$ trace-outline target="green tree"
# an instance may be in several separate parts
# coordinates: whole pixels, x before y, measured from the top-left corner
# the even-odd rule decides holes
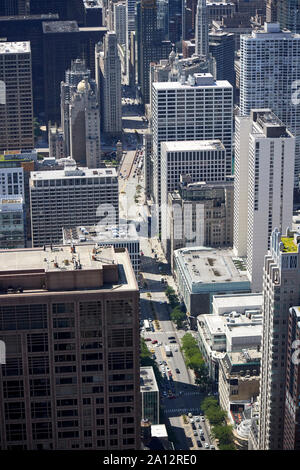
[[[181,328],[184,320],[185,319],[185,315],[182,311],[179,306],[176,306],[172,311],[170,315],[171,320],[176,324],[178,328]]]
[[[225,445],[232,444],[233,442],[233,437],[232,426],[228,425],[217,425],[213,427],[212,432],[213,436],[217,439],[218,439],[220,444]]]

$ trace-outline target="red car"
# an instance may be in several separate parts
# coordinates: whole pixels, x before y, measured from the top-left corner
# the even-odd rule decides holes
[[[152,344],[156,344],[158,341],[157,340],[153,340],[152,343]]]

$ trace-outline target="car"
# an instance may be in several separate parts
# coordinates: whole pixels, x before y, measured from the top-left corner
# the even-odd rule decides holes
[[[151,338],[145,338],[145,341],[152,341]]]
[[[200,422],[198,425],[198,429],[202,431],[202,428]]]
[[[152,340],[152,344],[155,344],[159,342],[156,340]]]
[[[198,416],[196,416],[195,419],[196,422],[200,422],[200,417]]]
[[[176,338],[173,336],[169,336],[168,339],[171,340]]]
[[[177,367],[175,370],[178,375],[180,372],[180,371]]]
[[[209,444],[207,443],[205,443],[205,448],[208,449],[209,449]]]
[[[215,450],[215,446],[214,445],[210,445],[210,450]]]
[[[205,417],[203,416],[201,416],[200,419],[203,423],[205,421]]]
[[[198,436],[198,434],[196,430],[192,433],[194,433],[194,436]]]
[[[202,446],[202,444],[200,440],[197,440],[197,445],[200,449]]]
[[[204,434],[200,436],[200,439],[203,441],[205,441],[205,437]]]
[[[196,430],[196,426],[194,422],[192,423],[191,424],[193,429]]]
[[[177,343],[176,340],[170,340],[170,343]]]
[[[162,361],[159,361],[159,365],[162,365],[163,364]]]

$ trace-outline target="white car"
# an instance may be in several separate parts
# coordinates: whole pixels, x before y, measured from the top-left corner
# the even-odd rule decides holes
[[[209,449],[209,444],[207,443],[205,443],[205,448],[208,449]]]
[[[198,416],[196,416],[195,419],[196,422],[200,422],[200,417]]]
[[[205,417],[203,416],[201,416],[201,421],[204,422],[205,421]]]
[[[191,418],[192,418],[193,414],[192,416],[192,413],[188,413],[188,417]]]

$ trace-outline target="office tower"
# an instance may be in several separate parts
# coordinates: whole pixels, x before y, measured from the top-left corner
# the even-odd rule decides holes
[[[297,82],[300,78],[300,34],[280,31],[279,24],[265,23],[264,29],[254,31],[250,34],[241,36],[240,86],[240,105],[241,115],[250,115],[251,109],[270,108],[296,138],[294,187],[298,188],[300,168],[300,107],[297,103]]]
[[[24,171],[22,167],[16,167],[10,166],[9,159],[6,163],[6,167],[0,167],[0,195],[5,196],[17,196],[25,198],[24,179]]]
[[[79,57],[84,58],[87,66],[91,71],[92,78],[95,76],[95,55],[94,48],[96,43],[101,41],[107,30],[103,27],[92,28],[86,27],[78,27],[77,21],[53,21],[53,22],[43,22],[43,41],[44,59],[43,57],[44,75],[45,105],[46,123],[50,121],[53,123],[60,121],[60,83],[64,78],[65,72],[71,65],[71,61]]]
[[[292,32],[300,33],[300,5],[299,0],[277,0],[277,21],[279,22],[282,29],[287,29]]]
[[[59,21],[73,20],[77,20],[79,24],[83,24],[83,4],[85,0],[30,0],[30,14],[35,15],[46,14],[51,13],[59,15]],[[92,0],[90,1],[96,1]]]
[[[98,90],[95,80],[90,79],[90,71],[87,69],[83,60],[78,59],[72,62],[71,69],[66,72],[66,82],[61,82],[61,120],[63,124],[63,130],[65,142],[66,156],[71,156],[78,164],[92,168],[99,168],[101,157],[100,130],[100,107],[98,101]]]
[[[150,69],[150,63],[160,61],[158,60],[168,58],[172,48],[171,41],[164,41],[162,31],[157,29],[157,7],[156,0],[142,0],[137,3],[136,28],[137,59],[138,69],[138,83],[140,87],[140,92],[143,104],[149,103],[150,97],[150,91],[149,87],[150,83],[149,77]]]
[[[265,257],[263,273],[263,327],[260,395],[260,406],[258,436],[258,450],[279,450],[283,448],[283,441],[285,410],[287,359],[287,345],[289,332],[288,328],[289,307],[299,305],[300,299],[299,283],[300,279],[300,259],[298,234],[289,233],[282,235],[276,228],[272,233],[269,253]]]
[[[182,35],[183,13],[183,4],[184,6],[183,0],[169,0],[168,5],[168,38],[173,44],[179,43],[182,39]]]
[[[28,13],[29,13],[29,0],[2,0],[1,4],[0,5],[0,16],[7,16],[24,15]]]
[[[197,4],[198,4],[197,0],[184,0],[183,17],[183,40],[185,40],[190,39],[195,37],[195,28],[196,20]],[[190,22],[187,21],[186,14],[187,10],[191,11],[190,12]],[[185,25],[190,25],[190,30],[184,29]]]
[[[5,42],[0,44],[0,81],[3,82],[2,94],[0,104],[0,151],[22,149],[33,149],[34,145],[33,122],[32,88],[31,67],[31,51],[29,42]]]
[[[101,126],[104,133],[113,136],[120,136],[122,132],[122,114],[121,81],[121,66],[118,51],[117,36],[115,32],[110,31],[104,36],[103,47],[103,51],[101,51],[101,46],[97,43],[96,50],[96,57],[98,78],[97,83],[100,95],[101,117]]]
[[[168,239],[166,245],[167,258],[173,268],[173,251],[188,246],[207,246],[211,247],[232,246],[233,222],[233,181],[229,181],[209,183],[203,181],[193,182],[196,180],[189,175],[185,174],[180,176],[180,182],[177,189],[168,193],[168,210],[169,218],[167,222]]]
[[[20,42],[29,41],[31,52],[32,74],[33,104],[34,114],[36,117],[40,115],[44,112],[44,80],[43,57],[43,32],[42,25],[43,21],[49,22],[58,20],[58,14],[46,14],[44,15],[35,15],[0,17],[0,26],[1,36],[10,42]]]
[[[269,247],[271,232],[276,227],[283,233],[291,226],[293,210],[293,183],[295,139],[282,122],[268,109],[252,110],[250,117],[236,117],[236,154],[235,158],[236,172],[235,186],[234,225],[234,249],[238,256],[247,256],[247,268],[251,281],[253,291],[262,291],[262,281],[263,261]],[[247,127],[247,133],[242,132]]]
[[[207,12],[206,5],[206,0],[198,0],[196,17],[195,34],[195,39],[196,49],[195,51],[198,56],[203,56],[207,57],[209,50],[208,22]]]
[[[98,224],[99,223],[112,225],[118,223],[119,219],[118,192],[118,182],[116,170],[107,168],[99,169],[78,168],[75,160],[69,159],[65,165],[64,170],[41,171],[31,173],[30,184],[31,217],[32,225],[32,246],[41,246],[47,243],[58,243],[62,238],[62,227],[72,227]]]
[[[23,198],[19,196],[6,196],[4,197],[0,195],[0,249],[24,248],[26,244],[25,207]]]
[[[160,205],[161,201],[161,142],[173,141],[210,140],[220,139],[226,150],[226,167],[225,171],[226,175],[231,175],[232,141],[232,86],[226,81],[215,81],[211,74],[195,74],[186,81],[153,83],[152,88],[153,139],[153,159],[154,171],[153,175],[154,197],[155,203]]]
[[[234,36],[233,33],[228,33],[225,31],[214,29],[209,33],[209,50],[210,54],[214,57],[216,64],[216,80],[228,80],[231,85],[235,88],[235,75],[234,68],[235,46]]]
[[[169,9],[169,5],[168,0],[157,0],[157,25],[158,29],[163,31],[163,33],[164,37],[168,37],[168,27]]]
[[[116,32],[118,44],[125,46],[127,43],[128,45],[127,36],[127,30],[128,30],[126,22],[126,3],[124,2],[119,2],[114,4],[114,26],[113,30]]]
[[[299,403],[300,387],[299,348],[298,346],[300,338],[300,310],[298,305],[289,309],[288,324],[287,353],[286,389],[285,409],[284,413],[285,417],[284,425],[283,450],[300,450],[299,419]]]
[[[0,367],[0,394],[1,398],[0,421],[0,449],[52,450],[97,449],[134,450],[140,448],[140,420],[141,416],[139,346],[139,292],[127,251],[108,247],[97,249],[93,245],[53,246],[37,249],[24,249],[0,252],[0,284],[1,296],[0,319],[0,339],[5,342],[7,351],[6,364]]]
[[[92,27],[97,26],[102,26],[103,24],[103,19],[104,15],[102,2],[99,0],[80,0],[83,1],[83,22],[84,26]]]
[[[266,22],[269,23],[273,23],[277,22],[277,16],[278,4],[278,0],[267,0],[266,3]]]
[[[70,120],[69,115],[71,99],[72,95],[77,89],[79,83],[86,78],[90,80],[91,76],[90,72],[87,68],[84,60],[80,59],[76,59],[71,61],[71,65],[70,69],[66,70],[65,74],[65,78],[63,82],[61,82],[61,92],[60,96],[61,104],[61,122],[62,130],[64,135],[65,147],[65,155],[69,157],[71,153],[70,146]]]

